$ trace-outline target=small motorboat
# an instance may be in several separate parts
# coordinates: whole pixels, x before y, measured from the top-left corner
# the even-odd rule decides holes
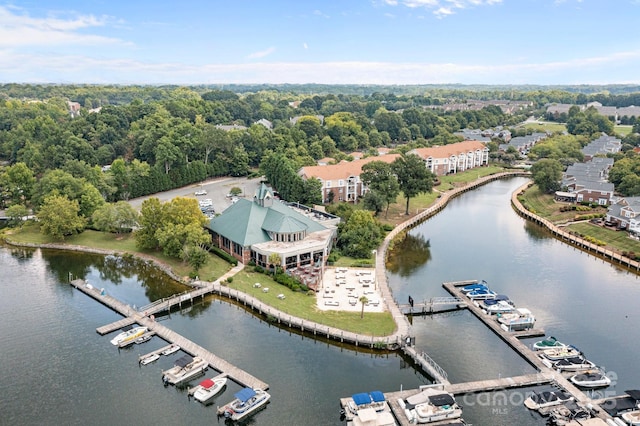
[[[640,425],[640,409],[638,410],[628,411],[621,414],[620,416],[627,424],[635,426]]]
[[[611,380],[602,370],[598,369],[589,370],[582,373],[576,374],[569,378],[570,381],[577,386],[584,388],[595,388],[606,387],[611,384]]]
[[[482,288],[484,289],[477,289],[466,293],[467,297],[468,297],[473,300],[477,300],[492,299],[496,297],[497,293],[487,288]]]
[[[160,355],[156,353],[142,358],[140,360],[140,364],[143,365],[147,365],[153,362],[154,362],[160,358]]]
[[[498,313],[498,322],[502,325],[500,327],[506,331],[517,331],[529,329],[533,327],[535,322],[535,317],[527,308],[516,308],[513,312],[502,314]]]
[[[591,370],[596,367],[594,363],[588,360],[583,356],[577,356],[577,357],[561,359],[556,361],[552,361],[547,359],[543,359],[542,361],[547,367],[555,369],[559,371],[578,371]]]
[[[563,347],[560,347],[542,350],[541,356],[547,359],[552,361],[556,361],[562,359],[573,358],[582,355],[580,351],[576,347],[567,346]]]
[[[501,300],[491,304],[482,306],[483,309],[489,314],[508,313],[512,312],[516,309],[512,302],[504,300]],[[490,299],[482,301],[484,302],[493,301]]]
[[[563,343],[558,341],[554,336],[549,336],[542,340],[536,342],[532,345],[533,350],[542,350],[556,348],[562,348],[568,346]]]
[[[163,354],[161,355],[167,356],[176,352],[180,350],[181,349],[180,346],[176,345],[172,345],[160,353]]]
[[[148,327],[137,326],[139,327],[134,327],[122,332],[117,335],[110,341],[114,346],[118,346],[124,343],[130,342],[130,341],[135,339],[148,332]]]
[[[135,339],[135,343],[137,344],[141,344],[149,341],[152,337],[153,336],[149,334],[145,334]]]
[[[227,383],[227,377],[221,377],[219,378],[209,379],[205,379],[200,382],[198,386],[197,386],[189,392],[193,394],[195,399],[202,403],[205,403],[223,390]]]
[[[571,400],[573,400],[573,397],[565,392],[560,390],[551,390],[553,391],[534,392],[524,401],[524,405],[531,410],[538,410],[541,408],[549,407],[562,404]]]
[[[224,417],[234,421],[240,420],[257,410],[268,402],[270,398],[270,394],[263,390],[248,388],[244,388],[235,394],[235,399],[224,406],[218,409],[218,415],[223,415]]]

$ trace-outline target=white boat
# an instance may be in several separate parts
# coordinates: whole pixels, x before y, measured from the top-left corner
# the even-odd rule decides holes
[[[162,380],[165,385],[171,384],[176,385],[187,381],[202,373],[208,369],[208,363],[200,358],[198,357],[192,357],[189,355],[184,355],[176,360],[174,367],[163,372]]]
[[[588,360],[583,356],[578,356],[571,358],[566,358],[555,361],[552,361],[545,358],[542,359],[543,364],[550,368],[555,369],[559,371],[578,371],[591,370],[596,367],[594,363]]]
[[[136,344],[141,344],[146,342],[150,340],[153,336],[150,334],[144,334],[134,340]]]
[[[569,378],[570,381],[577,386],[585,388],[596,388],[609,386],[611,384],[611,380],[602,370],[598,369],[589,370],[582,373],[576,374]]]
[[[565,392],[560,390],[551,390],[553,391],[534,392],[524,401],[524,405],[531,410],[536,410],[561,404],[573,400],[573,397]]]
[[[489,314],[496,314],[500,313],[503,314],[512,312],[516,309],[511,301],[500,300],[495,303],[487,305],[481,307]],[[487,300],[483,301],[486,302]]]
[[[123,343],[125,343],[135,339],[139,337],[148,331],[148,327],[137,326],[139,327],[134,327],[122,332],[117,335],[110,341],[113,345],[117,346]]]
[[[637,426],[635,425],[640,425],[640,410],[635,410],[631,411],[628,411],[624,413],[623,412],[620,416],[627,424]]]
[[[563,343],[558,341],[554,336],[550,336],[542,340],[536,342],[532,345],[533,350],[542,350],[555,348],[566,347],[567,345]]]
[[[222,415],[226,418],[236,421],[244,418],[266,404],[270,398],[270,394],[263,390],[248,388],[244,388],[235,394],[235,399],[224,406],[218,409],[218,415]]]
[[[398,403],[404,410],[406,415],[410,422],[425,423],[431,423],[443,420],[456,419],[462,417],[462,410],[451,394],[432,388],[427,388],[420,392],[405,399],[399,399]]]
[[[501,325],[501,329],[502,328],[506,331],[516,331],[528,329],[532,328],[535,322],[535,318],[532,313],[528,309],[524,308],[517,308],[516,310],[510,313],[502,314],[498,314],[498,321]]]
[[[206,379],[200,382],[195,388],[191,390],[193,394],[194,398],[200,402],[205,403],[223,390],[227,383],[227,377],[220,377],[222,378]]]
[[[142,358],[140,360],[140,364],[143,365],[147,365],[159,359],[160,357],[160,355],[156,353]]]
[[[167,356],[176,352],[180,350],[181,349],[180,346],[174,344],[172,345],[160,353],[163,354],[161,355]]]
[[[560,347],[556,348],[546,349],[542,351],[541,356],[547,359],[552,361],[556,361],[562,359],[572,358],[580,356],[581,352],[576,348],[569,346],[564,347]]]

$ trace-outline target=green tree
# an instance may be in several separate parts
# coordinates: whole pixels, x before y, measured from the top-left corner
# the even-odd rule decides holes
[[[135,233],[136,244],[139,248],[146,249],[157,249],[161,246],[155,233],[163,226],[164,216],[164,211],[159,199],[155,197],[144,200],[141,206],[139,226]]]
[[[79,203],[75,200],[70,200],[65,196],[53,195],[46,198],[39,211],[37,216],[40,223],[41,230],[45,235],[49,235],[55,239],[62,240],[67,236],[82,232],[85,226],[85,219],[79,215],[80,210]]]
[[[9,218],[9,223],[8,223],[10,227],[14,227],[18,226],[21,228],[29,213],[29,209],[24,206],[20,204],[13,204],[6,210],[6,214]]]
[[[397,177],[400,189],[403,193],[406,199],[406,206],[405,215],[409,215],[409,205],[410,199],[421,193],[428,193],[432,190],[435,176],[426,167],[423,161],[419,156],[412,154],[405,154],[395,160],[392,164],[391,168]]]
[[[282,261],[281,257],[278,253],[274,252],[268,256],[268,262],[270,267],[272,268],[273,274],[275,274],[280,266],[281,266]]]
[[[367,297],[363,295],[359,298],[359,302],[360,302],[362,307],[361,312],[361,319],[363,318],[364,314],[364,308],[365,306],[369,301]]]
[[[373,161],[362,166],[361,180],[368,186],[370,190],[378,200],[382,200],[382,208],[386,207],[385,218],[387,216],[390,203],[395,203],[400,191],[400,187],[397,177],[393,172],[390,164],[380,161]],[[373,205],[378,205],[376,201]]]
[[[138,212],[128,203],[124,201],[120,201],[114,204],[105,204],[96,210],[92,216],[92,223],[99,230],[107,232],[114,232],[119,234],[124,231],[128,231],[137,226],[138,220]]]
[[[540,189],[542,191],[546,193],[551,193],[560,189],[560,183],[562,176],[563,169],[562,165],[558,160],[552,159],[542,159],[533,164],[531,171],[533,179]]]
[[[0,174],[0,184],[8,195],[9,200],[13,203],[18,204],[22,204],[31,199],[30,198],[36,181],[33,171],[24,163],[20,162],[6,168],[2,174]]]
[[[383,238],[383,233],[381,227],[374,218],[371,212],[363,210],[355,210],[346,222],[340,225],[337,244],[343,254],[357,258],[368,259],[372,251],[378,247]]]

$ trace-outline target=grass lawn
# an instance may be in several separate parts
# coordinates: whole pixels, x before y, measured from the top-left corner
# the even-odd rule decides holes
[[[577,214],[590,214],[588,211],[580,212],[576,211],[560,212],[560,207],[570,204],[556,202],[551,194],[542,194],[535,184],[527,190],[524,195],[520,196],[520,200],[528,210],[557,224],[567,223],[574,219]],[[567,225],[565,230],[572,231],[584,236],[589,236],[607,243],[607,248],[621,252],[628,251],[640,253],[640,242],[629,238],[627,232],[613,230],[587,222],[578,222]],[[593,213],[605,213],[606,211],[602,206],[592,210]]]
[[[536,123],[528,123],[522,126],[524,128],[533,130],[535,132],[566,132],[566,125],[561,123],[548,122]]]
[[[566,228],[582,235],[591,236],[599,240],[607,243],[607,248],[622,252],[624,251],[629,252],[640,253],[640,241],[629,238],[627,231],[619,231],[606,228],[587,222],[581,222],[570,225]]]
[[[478,179],[478,178],[504,171],[503,167],[491,166],[486,167],[482,167],[451,175],[440,177],[440,184],[434,187],[432,192],[427,194],[423,193],[410,199],[409,208],[409,215],[405,215],[406,207],[406,200],[401,192],[395,204],[390,205],[388,215],[386,219],[383,211],[379,216],[380,223],[389,224],[396,226],[429,207],[433,204],[438,197],[439,192],[445,192]]]
[[[179,276],[188,276],[192,269],[189,265],[179,259],[169,257],[160,252],[148,250],[140,250],[136,246],[133,234],[126,234],[118,235],[90,230],[86,230],[80,234],[71,236],[62,241],[57,241],[39,232],[39,227],[36,223],[28,222],[21,230],[4,230],[9,239],[18,242],[41,244],[47,244],[54,243],[72,246],[76,245],[112,251],[127,252],[152,257],[169,266]],[[215,255],[210,254],[207,262],[198,272],[201,279],[209,281],[213,281],[232,268],[227,262]]]
[[[614,128],[614,132],[618,135],[624,137],[631,133],[632,129],[633,126],[629,125],[615,125]]]
[[[347,331],[374,336],[384,336],[393,333],[396,328],[395,322],[389,312],[379,313],[373,313],[365,312],[364,317],[360,318],[360,312],[323,311],[316,308],[316,296],[312,291],[310,294],[292,291],[286,287],[275,282],[267,275],[251,271],[251,267],[235,275],[232,282],[228,286],[255,297],[265,303],[291,315]],[[254,288],[254,283],[260,283],[262,288],[267,287],[271,290],[267,293],[263,292],[261,288]],[[287,297],[283,301],[276,297],[281,293]]]

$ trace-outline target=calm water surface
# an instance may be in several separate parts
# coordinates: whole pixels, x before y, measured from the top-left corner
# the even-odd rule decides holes
[[[0,424],[216,424],[215,407],[229,401],[239,386],[232,383],[208,408],[188,399],[185,389],[161,386],[161,370],[169,368],[180,353],[140,368],[136,357],[166,344],[157,338],[144,345],[118,351],[108,341],[110,336],[99,336],[94,330],[121,317],[65,283],[69,273],[85,278],[128,304],[140,306],[184,289],[143,263],[71,253],[0,248],[0,307],[4,320],[0,324],[2,362],[0,366]],[[607,391],[618,393],[640,386],[640,371],[637,367],[640,282],[636,277],[561,243],[519,218],[508,205],[511,192],[524,182],[521,178],[493,183],[453,201],[445,211],[411,231],[402,255],[403,263],[391,262],[388,275],[396,298],[404,303],[410,294],[415,300],[446,295],[441,282],[480,278],[535,313],[539,325],[562,340],[580,347],[592,360],[618,374],[618,382]],[[164,324],[270,384],[272,400],[268,407],[245,423],[255,425],[339,425],[338,401],[341,396],[378,389],[385,392],[417,387],[430,381],[397,354],[374,355],[312,339],[273,326],[227,302],[212,297],[191,309],[162,318]],[[430,354],[447,371],[452,382],[473,380],[531,373],[533,369],[467,311],[413,318],[412,332],[417,338],[416,344]],[[527,389],[460,397],[466,420],[475,425],[544,425],[545,420],[521,407]]]

